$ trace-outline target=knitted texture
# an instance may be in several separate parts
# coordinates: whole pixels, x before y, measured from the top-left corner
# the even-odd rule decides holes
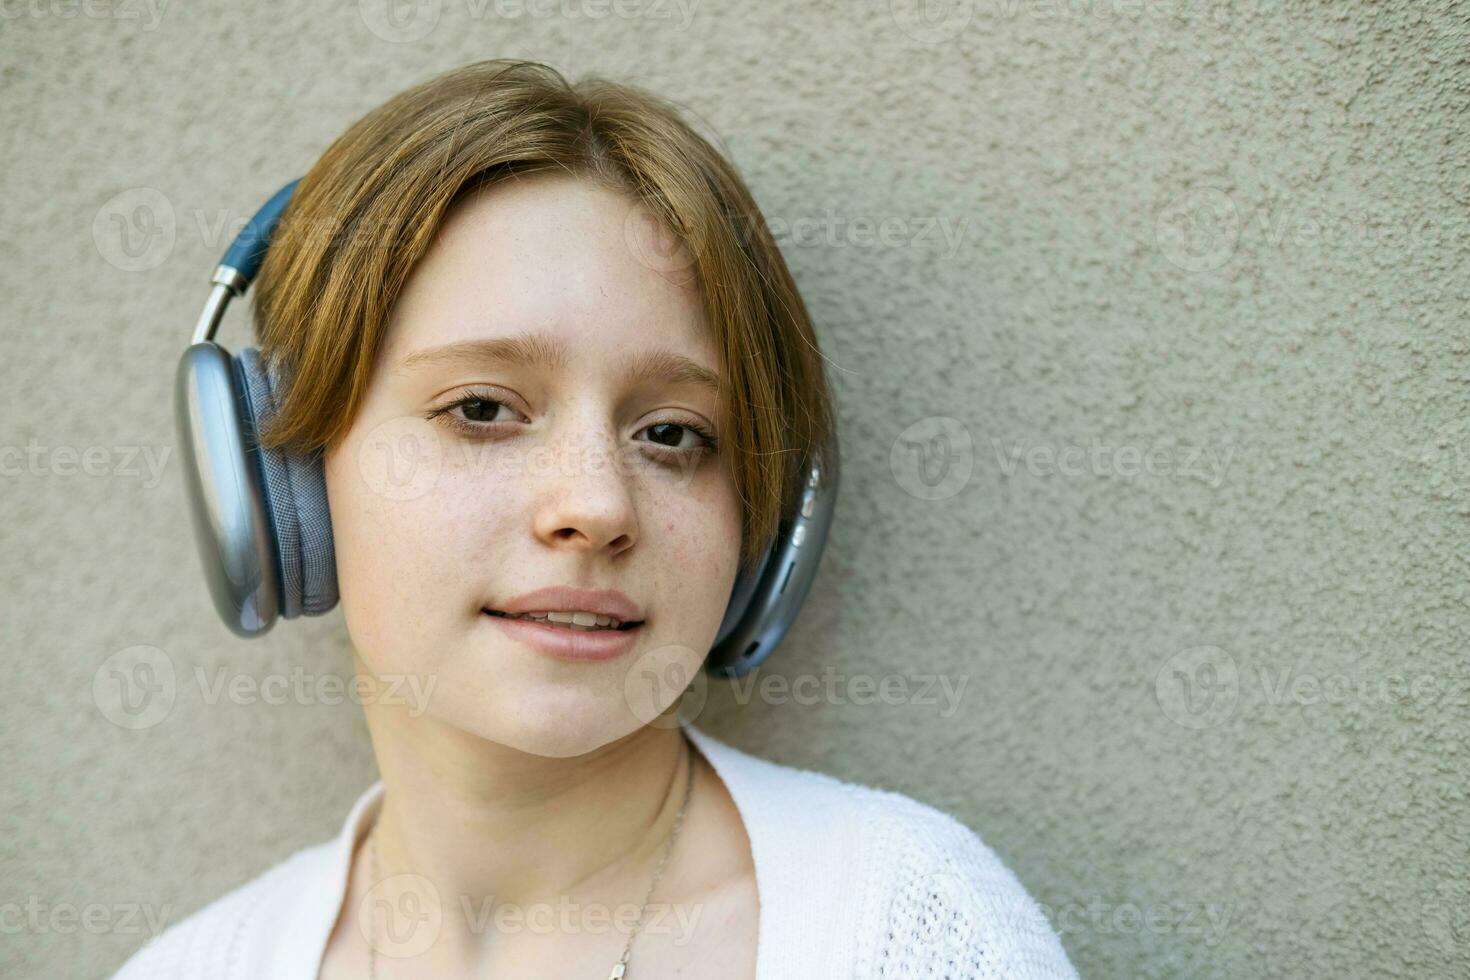
[[[684,731],[721,777],[736,804],[749,837],[760,902],[756,980],[1076,980],[1077,976],[1049,922],[1012,872],[973,831],[949,815],[901,794],[846,782],[821,773],[784,766],[742,752],[685,723]],[[303,850],[172,927],[135,953],[114,980],[313,980],[342,902],[354,844],[368,826],[383,792],[379,781],[358,799],[337,838]],[[628,976],[638,977],[636,942]]]
[[[1048,921],[1015,876],[972,830],[948,815],[899,794],[870,791],[866,826],[874,878],[885,885],[867,893],[866,924],[859,929],[853,976],[901,980],[1043,980],[1060,980],[1077,977]]]

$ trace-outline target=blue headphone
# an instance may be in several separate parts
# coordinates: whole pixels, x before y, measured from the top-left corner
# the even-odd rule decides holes
[[[175,412],[196,543],[215,607],[230,630],[241,637],[261,636],[280,618],[328,612],[338,601],[335,554],[320,450],[305,457],[258,446],[254,434],[274,414],[281,380],[252,347],[234,356],[212,340],[231,300],[243,296],[260,267],[275,229],[299,181],[292,181],[275,194],[239,233],[214,272],[211,292],[176,373]],[[739,573],[705,670],[718,676],[739,676],[755,668],[771,654],[794,622],[820,563],[833,515],[837,487],[836,466],[823,466],[824,453],[836,462],[836,440],[810,460],[799,506],[757,560]]]

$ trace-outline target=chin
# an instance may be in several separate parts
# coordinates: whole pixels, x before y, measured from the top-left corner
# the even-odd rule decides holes
[[[568,758],[584,755],[637,731],[643,725],[630,708],[623,692],[622,673],[601,671],[581,675],[525,678],[506,671],[456,687],[454,694],[436,699],[434,714],[440,722],[486,740],[532,755],[550,758]]]

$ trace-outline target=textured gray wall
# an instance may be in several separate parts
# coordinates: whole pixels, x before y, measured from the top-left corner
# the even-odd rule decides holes
[[[954,812],[980,832],[1047,907],[1085,977],[1463,977],[1470,973],[1470,670],[1466,661],[1470,492],[1469,10],[1465,4],[974,0],[767,4],[682,0],[430,0],[394,20],[384,0],[327,4],[10,0],[1,3],[0,330],[0,577],[8,694],[0,719],[0,975],[59,978],[103,976],[143,941],[147,913],[174,921],[304,845],[330,836],[374,771],[358,707],[306,692],[272,705],[252,696],[254,682],[348,670],[341,618],[287,624],[253,645],[228,636],[208,608],[185,518],[170,406],[171,375],[229,231],[362,112],[438,70],[485,57],[520,56],[645,84],[695,110],[727,146],[777,228],[833,361],[848,468],[833,541],[808,609],[768,673],[811,690],[707,688],[701,725],[756,754],[905,792]],[[247,321],[237,309],[221,339],[242,346]],[[865,704],[862,676],[889,685]]]

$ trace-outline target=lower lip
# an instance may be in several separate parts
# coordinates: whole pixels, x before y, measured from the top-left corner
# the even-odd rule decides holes
[[[576,630],[532,620],[516,619],[482,613],[493,621],[512,638],[520,641],[549,656],[569,661],[602,661],[615,658],[631,651],[638,641],[643,624],[626,630]]]

